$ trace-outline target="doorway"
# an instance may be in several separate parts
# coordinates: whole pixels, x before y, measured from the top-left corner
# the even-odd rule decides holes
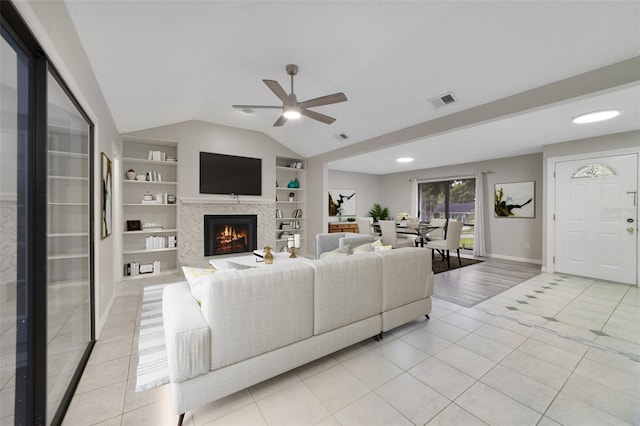
[[[638,154],[633,153],[555,162],[554,194],[555,218],[553,223],[555,271],[628,284],[636,285],[638,277],[638,223]]]

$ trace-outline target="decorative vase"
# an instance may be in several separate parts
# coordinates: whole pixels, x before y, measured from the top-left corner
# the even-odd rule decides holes
[[[265,253],[264,258],[265,264],[272,264],[274,259],[273,255],[271,252],[271,248],[270,246],[266,246],[264,247]]]
[[[136,172],[131,170],[132,171],[128,171],[126,175],[128,180],[135,180],[136,178]]]

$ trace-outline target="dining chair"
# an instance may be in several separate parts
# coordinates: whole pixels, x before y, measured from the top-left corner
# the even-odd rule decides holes
[[[393,220],[379,220],[378,223],[380,227],[382,236],[383,244],[386,245],[391,245],[393,248],[413,246],[414,243],[412,239],[406,238],[398,238],[396,231],[396,222]]]
[[[432,258],[436,250],[442,255],[443,261],[446,259],[448,268],[450,269],[450,250],[456,250],[459,263],[460,266],[462,266],[460,255],[460,235],[464,223],[460,221],[449,221],[447,227],[446,238],[443,240],[437,240],[429,241],[425,247],[431,249],[432,249]]]
[[[447,222],[447,219],[441,218],[433,218],[429,223],[429,225],[439,227],[436,229],[434,229],[426,233],[427,240],[444,240],[445,234],[445,230]]]
[[[366,218],[359,218],[358,220],[357,218],[357,223],[359,231],[357,231],[361,234],[371,235],[373,234],[372,229],[372,221]]]

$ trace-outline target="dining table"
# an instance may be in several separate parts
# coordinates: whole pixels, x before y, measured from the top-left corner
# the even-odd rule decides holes
[[[431,231],[442,228],[441,226],[432,225],[427,223],[420,223],[416,226],[397,224],[396,227],[396,233],[399,234],[412,235],[416,235],[416,247],[419,241],[420,247],[424,247],[425,239],[427,242],[429,241],[427,235]]]

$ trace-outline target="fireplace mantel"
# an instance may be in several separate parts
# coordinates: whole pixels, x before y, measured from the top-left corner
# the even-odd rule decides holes
[[[183,204],[246,204],[274,204],[275,206],[275,201],[273,200],[262,198],[246,198],[241,196],[239,197],[232,197],[181,197],[180,200]]]

